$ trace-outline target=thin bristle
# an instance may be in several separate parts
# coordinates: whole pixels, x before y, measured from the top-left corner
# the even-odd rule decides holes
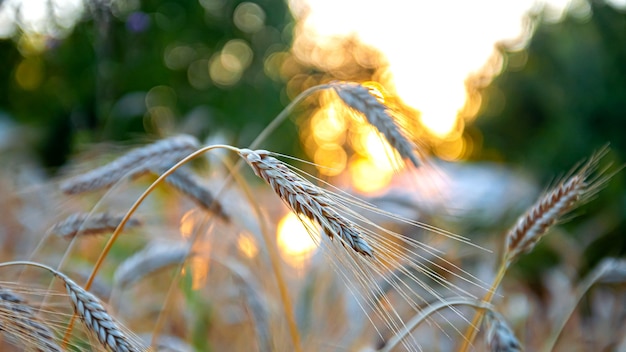
[[[169,165],[177,162],[195,151],[199,148],[199,143],[196,138],[186,135],[181,135],[159,141],[147,146],[135,149],[108,164],[97,168],[83,174],[78,175],[67,180],[60,185],[61,190],[67,194],[76,194],[108,187],[119,181],[126,176],[133,177],[138,176],[147,172],[153,167],[158,167],[164,165]]]
[[[370,124],[374,126],[387,140],[392,147],[404,158],[408,158],[415,167],[419,167],[421,163],[416,152],[417,147],[406,135],[406,134],[393,118],[391,111],[386,105],[382,103],[371,93],[370,89],[362,85],[354,83],[336,82],[331,85],[342,101],[348,106],[354,110],[364,115]]]
[[[61,273],[55,272],[56,276],[63,280],[76,314],[80,317],[87,329],[95,335],[102,346],[113,352],[129,352],[140,351],[140,349],[134,346],[126,335],[122,331],[100,302],[100,300],[67,277]]]
[[[84,235],[96,235],[114,231],[123,219],[123,215],[115,215],[107,213],[73,213],[65,219],[57,223],[50,228],[49,233],[63,238],[70,239],[74,238],[77,234]],[[141,226],[141,222],[134,218],[130,218],[126,224],[126,228]]]
[[[61,352],[62,350],[55,341],[55,337],[53,333],[36,315],[32,307],[25,302],[22,298],[11,291],[0,287],[0,314],[2,317],[0,320],[0,330],[13,335],[20,343],[33,348],[37,351],[46,352]]]
[[[317,222],[322,228],[325,234],[332,239],[336,237],[340,238],[343,244],[347,245],[360,254],[368,256],[374,255],[372,249],[363,238],[357,226],[337,212],[338,205],[325,194],[323,190],[293,172],[279,160],[271,156],[269,152],[262,150],[253,151],[248,149],[240,149],[239,153],[254,171],[256,175],[266,181],[280,198],[297,214],[302,215]]]

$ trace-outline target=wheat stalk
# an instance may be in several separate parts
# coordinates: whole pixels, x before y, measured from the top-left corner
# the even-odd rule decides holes
[[[575,173],[561,182],[536,202],[517,222],[508,232],[505,239],[504,254],[496,276],[488,293],[484,296],[483,301],[489,303],[502,280],[508,268],[521,254],[531,251],[539,240],[548,232],[550,228],[561,220],[563,216],[571,211],[599,190],[611,176],[597,176],[591,180],[591,176],[597,169],[599,161],[608,151],[608,147],[604,147],[590,158],[588,162]],[[478,331],[476,327],[480,325],[485,311],[478,311],[467,330],[460,352],[466,352],[473,341]]]
[[[339,238],[343,244],[348,246],[358,253],[367,256],[373,256],[372,249],[362,236],[356,225],[335,211],[338,207],[336,203],[326,195],[324,191],[310,182],[291,171],[285,164],[270,155],[269,151],[259,150],[240,149],[238,153],[248,164],[253,170],[256,175],[266,181],[280,198],[297,214],[302,215],[318,223],[330,239]]]
[[[121,215],[114,215],[106,212],[104,213],[73,213],[63,220],[55,224],[49,229],[49,233],[61,237],[68,239],[74,238],[77,234],[86,235],[96,235],[114,231],[124,217]],[[141,225],[140,221],[132,217],[127,223],[127,227],[136,227]]]
[[[331,86],[343,102],[349,107],[365,116],[368,122],[375,127],[386,138],[389,143],[403,158],[407,158],[412,162],[415,167],[419,167],[421,163],[418,154],[416,153],[417,147],[406,135],[402,129],[395,121],[390,108],[383,103],[373,95],[370,89],[362,85],[356,83],[338,82],[333,82]]]
[[[24,300],[13,292],[7,289],[0,288],[0,315],[3,319],[0,323],[0,330],[8,332],[22,343],[26,345],[35,347],[36,351],[47,352],[61,352],[62,350],[55,341],[55,335],[36,315],[34,309]]]
[[[575,292],[575,297],[572,303],[567,310],[562,312],[562,314],[554,325],[555,326],[542,351],[548,352],[553,350],[566,325],[575,309],[586,294],[595,284],[623,284],[626,280],[626,260],[617,258],[606,258],[596,266],[577,286]]]
[[[135,149],[107,164],[92,170],[86,173],[75,176],[61,183],[60,187],[63,192],[67,194],[75,194],[99,189],[108,187],[117,182],[126,176],[133,177],[143,174],[149,171],[151,167],[173,164],[198,149],[199,143],[196,138],[186,135],[181,135],[162,140],[156,142],[147,146]]]

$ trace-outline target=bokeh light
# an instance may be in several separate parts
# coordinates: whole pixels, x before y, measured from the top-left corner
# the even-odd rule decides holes
[[[241,253],[248,258],[255,258],[258,253],[259,249],[254,239],[251,235],[247,234],[241,234],[237,241],[237,246]]]
[[[506,41],[508,47],[523,47],[532,33],[527,15],[544,7],[558,19],[569,4],[568,0],[543,1],[527,0],[510,3],[491,0],[444,2],[410,2],[393,0],[382,5],[377,1],[290,0],[289,4],[297,20],[292,57],[273,55],[266,60],[266,72],[272,76],[281,76],[289,80],[287,92],[291,98],[308,87],[334,79],[357,81],[369,86],[375,82],[388,104],[408,119],[396,119],[410,138],[426,146],[439,158],[450,161],[462,160],[468,157],[479,143],[473,134],[464,133],[466,124],[474,119],[481,106],[481,96],[465,85],[469,77],[479,77],[486,86],[503,68],[504,64],[495,43]],[[396,172],[406,165],[381,135],[360,117],[349,118],[355,114],[327,94],[320,99],[320,106],[301,128],[310,130],[299,133],[307,154],[319,165],[318,170],[324,176],[339,176],[346,172],[355,189],[367,193],[378,192],[386,187]],[[292,75],[298,65],[319,67],[326,74],[312,78]]]
[[[204,255],[198,255],[190,256],[187,260],[187,266],[180,271],[184,275],[188,274],[191,275],[192,290],[200,289],[206,282],[209,270],[210,262],[208,253],[211,251],[211,245],[209,241],[199,238],[193,244],[192,251]],[[196,209],[193,209],[186,212],[182,217],[180,221],[179,230],[183,238],[187,240],[192,239],[196,231],[199,231],[205,223],[206,215]]]
[[[306,218],[300,218],[292,212],[288,212],[279,222],[277,230],[277,237],[278,247],[284,260],[291,265],[295,267],[301,267],[310,257],[319,246],[320,237],[317,225]]]

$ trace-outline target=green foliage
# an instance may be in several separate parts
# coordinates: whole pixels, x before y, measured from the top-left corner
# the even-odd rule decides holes
[[[626,45],[626,14],[602,2],[591,1],[591,15],[582,17],[571,15],[556,23],[545,22],[540,16],[536,19],[534,36],[525,50],[502,49],[508,68],[482,91],[483,105],[476,120],[478,129],[484,134],[484,154],[519,164],[539,175],[543,184],[548,183],[581,158],[609,143],[612,151],[609,160],[618,165],[623,164],[626,156],[626,115]],[[596,216],[585,224],[593,230],[579,232],[579,237],[592,236],[599,239],[588,248],[587,259],[590,265],[608,254],[615,256],[626,253],[626,245],[622,239],[626,230],[626,195],[623,171],[612,178],[609,185],[590,206],[584,208],[585,216]],[[581,222],[574,219],[567,227],[572,229],[581,227]]]
[[[287,50],[291,43],[290,25],[292,19],[285,1],[260,0],[255,3],[261,11],[262,26],[251,29],[236,25],[235,11],[243,2],[238,0],[164,1],[153,0],[140,2],[114,1],[111,6],[87,4],[88,15],[78,23],[68,36],[61,39],[46,38],[43,50],[26,50],[23,44],[33,35],[21,34],[12,39],[0,40],[0,92],[0,108],[17,122],[32,127],[36,132],[33,144],[38,146],[39,154],[47,166],[57,166],[63,164],[76,139],[87,142],[125,139],[148,134],[156,137],[173,132],[174,126],[182,126],[198,137],[225,130],[241,136],[241,143],[248,143],[283,107],[280,98],[284,82],[271,80],[264,72],[264,60],[273,53]],[[235,76],[242,76],[221,84],[210,77],[210,65],[232,39],[241,40],[245,53],[221,59],[225,65],[235,65]],[[19,75],[31,75],[31,85],[19,84]],[[240,71],[236,66],[246,59]]]

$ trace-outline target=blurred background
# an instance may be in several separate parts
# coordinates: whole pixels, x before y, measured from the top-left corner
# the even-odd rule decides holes
[[[623,0],[599,1],[571,0],[502,2],[490,0],[444,2],[292,0],[235,1],[231,0],[0,0],[0,158],[13,163],[27,160],[41,166],[48,176],[57,176],[73,155],[92,143],[154,139],[185,132],[204,140],[212,138],[241,147],[248,145],[290,101],[309,87],[335,80],[358,81],[377,89],[406,116],[404,126],[415,141],[451,174],[450,179],[468,180],[451,199],[464,212],[453,216],[461,223],[457,229],[482,244],[485,235],[496,236],[505,231],[538,194],[580,161],[609,143],[611,150],[604,162],[623,165],[626,155],[626,4]],[[343,113],[339,102],[328,94],[317,94],[297,106],[290,119],[261,147],[316,162],[320,176],[371,197],[392,192],[399,176],[385,145],[373,130]],[[623,172],[613,176],[607,187],[564,226],[568,234],[541,244],[536,251],[521,260],[514,274],[528,281],[541,296],[541,273],[564,262],[580,276],[606,256],[622,256],[626,251],[626,188]],[[565,239],[579,251],[573,263],[558,242]],[[503,214],[479,217],[473,211],[479,208]],[[512,179],[503,181],[502,167]],[[484,187],[484,193],[469,192]]]
[[[51,176],[87,143],[155,138],[186,132],[201,138],[214,137],[240,147],[249,144],[289,101],[309,87],[334,80],[369,82],[408,116],[404,127],[424,150],[429,150],[437,158],[448,161],[487,161],[507,163],[533,177],[538,184],[546,185],[589,154],[610,142],[612,163],[622,164],[626,147],[626,4],[621,1],[521,1],[510,4],[486,0],[448,4],[411,4],[395,0],[383,7],[376,1],[232,1],[228,0],[162,1],[3,0],[0,5],[0,147],[4,155],[20,155],[20,159],[36,160]],[[318,162],[323,177],[347,176],[349,183],[362,193],[382,191],[391,183],[395,168],[388,160],[389,153],[373,130],[343,115],[338,102],[321,94],[297,106],[291,123],[283,123],[264,148]],[[604,216],[611,220],[603,244],[617,250],[626,248],[623,219],[626,212],[622,175],[617,175],[601,198],[608,204]]]

